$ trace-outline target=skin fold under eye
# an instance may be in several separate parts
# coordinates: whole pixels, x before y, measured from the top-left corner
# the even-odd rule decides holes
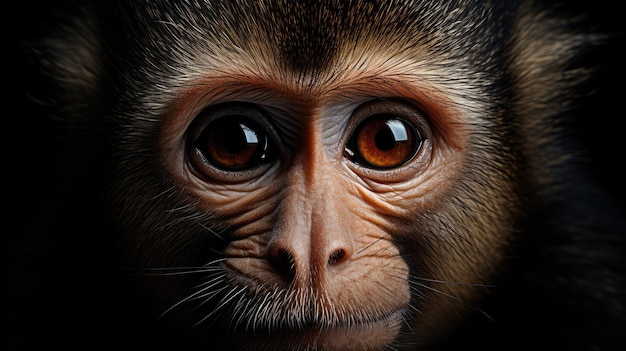
[[[394,114],[378,114],[366,119],[358,125],[346,146],[346,157],[353,162],[360,164],[366,167],[378,169],[389,169],[399,167],[413,159],[420,149],[423,142],[423,138],[417,128],[410,123]]]

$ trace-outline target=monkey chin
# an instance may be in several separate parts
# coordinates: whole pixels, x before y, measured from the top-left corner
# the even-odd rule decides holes
[[[340,322],[333,326],[317,326],[313,325],[296,330],[279,330],[262,335],[238,334],[233,335],[234,344],[239,348],[247,350],[288,350],[293,351],[316,350],[321,351],[382,350],[392,344],[400,332],[403,318],[400,310],[380,319],[364,322],[352,322],[346,321]]]

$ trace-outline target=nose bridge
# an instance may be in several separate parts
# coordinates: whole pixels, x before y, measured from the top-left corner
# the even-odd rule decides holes
[[[313,257],[317,253],[324,255],[324,249],[330,245],[334,236],[343,231],[342,224],[340,217],[342,209],[337,206],[340,201],[342,193],[340,186],[336,179],[332,168],[320,163],[320,169],[311,180],[309,194],[311,204],[310,223],[311,246]]]
[[[321,253],[331,237],[333,232],[341,229],[335,226],[340,223],[338,209],[336,203],[341,192],[338,188],[338,183],[333,180],[335,171],[323,160],[311,160],[301,161],[292,167],[292,171],[290,186],[289,202],[286,204],[290,209],[291,214],[288,220],[293,222],[289,231],[298,236],[298,244],[308,244],[310,253],[310,260],[314,259],[317,253]]]
[[[288,185],[285,190],[285,198],[280,212],[282,217],[279,221],[282,225],[278,228],[270,248],[270,259],[283,276],[297,284],[319,284],[324,281],[324,275],[328,273],[328,267],[336,265],[348,259],[352,252],[351,236],[344,226],[346,209],[345,203],[341,203],[342,194],[336,168],[323,154],[316,153],[295,158],[289,170]]]

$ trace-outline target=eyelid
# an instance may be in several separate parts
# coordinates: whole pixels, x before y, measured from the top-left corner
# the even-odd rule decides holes
[[[227,115],[238,115],[245,116],[253,120],[267,130],[270,137],[279,141],[281,141],[274,127],[270,121],[269,113],[259,105],[253,103],[241,101],[227,101],[208,106],[203,109],[197,114],[187,130],[190,134],[186,136],[192,140],[197,140],[201,132],[212,122]]]
[[[409,121],[414,122],[420,127],[425,122],[426,115],[422,108],[415,104],[399,97],[390,97],[388,98],[378,98],[370,100],[358,106],[353,113],[352,119],[359,117],[363,119],[375,114],[396,114]]]

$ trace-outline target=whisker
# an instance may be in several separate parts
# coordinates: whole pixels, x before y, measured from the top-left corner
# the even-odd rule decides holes
[[[246,287],[239,287],[241,288],[237,291],[236,292],[236,288],[231,289],[229,293],[227,293],[212,311],[195,324],[196,327],[204,322],[225,306],[227,306],[230,301],[246,290]]]
[[[170,311],[184,303],[209,296],[211,297],[225,289],[226,287],[206,293],[208,289],[209,290],[213,287],[222,283],[224,280],[225,275],[222,274],[215,277],[208,282],[212,283],[195,292],[182,299],[164,311],[160,316],[161,317],[170,312]],[[206,283],[199,285],[200,287]]]
[[[223,284],[224,280],[224,274],[211,278],[204,282],[199,284],[194,288],[199,290],[187,298],[194,300],[206,297],[210,295],[215,295],[211,292],[206,294],[203,292],[216,286]],[[202,295],[198,295],[198,293],[204,293]]]
[[[441,280],[429,278],[421,277],[413,277],[421,281],[436,283],[439,284],[455,285],[459,285],[477,287],[486,287],[490,288],[499,287],[496,285],[487,284],[479,283],[474,283],[455,281]]]
[[[198,222],[196,222],[198,225],[206,231],[210,233],[221,240],[223,242],[228,242],[222,235],[227,229],[226,227],[222,228],[218,231],[205,225],[205,224]],[[217,251],[215,251],[219,253],[221,252]]]
[[[379,237],[371,243],[366,246],[360,250],[359,249],[358,254],[360,254],[372,247],[372,246],[376,244],[380,241],[388,237],[389,235],[390,234],[386,234],[385,236]]]
[[[212,261],[202,266],[190,266],[168,267],[159,267],[137,268],[131,268],[127,267],[117,268],[120,270],[129,272],[128,275],[133,276],[162,276],[181,275],[202,273],[218,271],[221,269],[215,265],[226,260],[226,258],[221,258]]]

